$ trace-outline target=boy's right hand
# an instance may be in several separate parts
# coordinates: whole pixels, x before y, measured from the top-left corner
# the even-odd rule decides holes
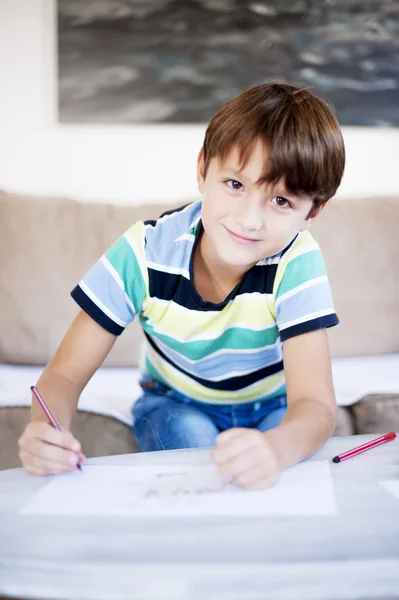
[[[37,475],[53,475],[65,472],[73,471],[77,468],[77,464],[83,462],[85,458],[81,453],[81,445],[73,436],[70,431],[59,431],[46,422],[40,421],[33,421],[28,424],[19,440],[19,455],[24,467],[30,474]]]

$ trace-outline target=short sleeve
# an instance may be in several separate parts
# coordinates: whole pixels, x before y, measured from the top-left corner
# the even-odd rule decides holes
[[[333,326],[338,324],[339,320],[334,308],[332,295],[321,250],[307,231],[298,242],[294,244],[282,261],[276,276],[277,283],[275,292],[276,321],[280,334],[280,339],[284,341],[292,337],[316,330]]]
[[[115,335],[120,335],[137,314],[141,312],[146,295],[148,277],[145,266],[144,253],[144,223],[139,221],[121,236],[86,274],[80,282],[71,292],[71,296],[88,315],[107,331]]]

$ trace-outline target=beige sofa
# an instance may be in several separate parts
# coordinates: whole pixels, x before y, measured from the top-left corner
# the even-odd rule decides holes
[[[159,205],[127,206],[78,202],[59,198],[34,198],[0,193],[0,363],[15,365],[44,365],[50,359],[77,310],[68,293],[101,254],[131,223],[141,218],[154,218],[171,206]],[[333,200],[315,225],[313,231],[324,252],[340,322],[339,326],[329,331],[333,358],[399,353],[399,237],[397,231],[399,220],[399,198]],[[399,429],[399,358],[398,354],[398,386],[389,393],[369,395],[349,407],[341,407],[336,434],[371,433]],[[130,427],[117,419],[92,412],[78,411],[73,424],[74,433],[81,440],[86,456],[94,456],[138,451]],[[17,440],[29,418],[28,406],[2,406],[0,382],[0,469],[19,465]],[[131,367],[137,365],[141,334],[136,323],[118,339],[104,366]],[[25,400],[29,401],[28,390]]]

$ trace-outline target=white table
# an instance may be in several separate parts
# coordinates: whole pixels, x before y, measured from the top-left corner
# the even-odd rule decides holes
[[[339,511],[337,517],[243,518],[173,520],[125,518],[20,516],[17,511],[46,483],[43,479],[30,476],[21,469],[0,472],[0,594],[22,598],[89,600],[144,600],[286,599],[289,600],[399,598],[399,501],[379,486],[378,480],[399,478],[399,443],[398,439],[337,465],[331,465]],[[93,464],[207,463],[208,451],[190,450],[100,458],[88,461]],[[325,459],[375,437],[367,435],[348,438],[333,438],[312,460]]]

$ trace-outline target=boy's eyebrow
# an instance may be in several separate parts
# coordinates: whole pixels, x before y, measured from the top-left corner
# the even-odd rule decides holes
[[[222,165],[221,168],[222,171],[228,171],[232,174],[236,176],[241,176],[243,175],[243,171],[237,170],[232,167],[226,165]]]

